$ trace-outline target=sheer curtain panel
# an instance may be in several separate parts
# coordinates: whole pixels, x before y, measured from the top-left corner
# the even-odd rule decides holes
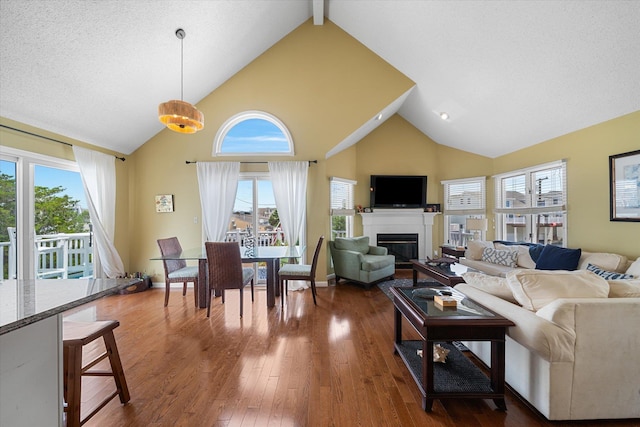
[[[240,171],[240,162],[197,162],[197,172],[202,212],[202,220],[205,237],[205,241],[212,241],[221,242],[225,241],[226,232],[234,206]]]
[[[301,237],[305,222],[306,212],[306,196],[308,171],[309,161],[292,162],[286,161],[284,162],[268,162],[269,169],[273,188],[274,196],[279,217],[285,236],[286,241],[289,246],[294,246]],[[305,281],[301,288],[309,287]]]
[[[73,146],[73,151],[79,168],[86,196],[95,239],[94,264],[94,278],[111,278],[122,277],[125,273],[122,261],[114,245],[116,188],[115,160],[114,156],[82,148],[77,146]]]

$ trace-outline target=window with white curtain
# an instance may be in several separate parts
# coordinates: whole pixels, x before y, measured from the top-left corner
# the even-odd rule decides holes
[[[565,246],[567,225],[566,204],[567,197],[566,184],[566,161],[557,161],[549,163],[494,176],[496,200],[495,210],[496,216],[496,237],[502,240],[517,241]]]
[[[473,238],[474,232],[479,232],[479,238],[484,239],[486,230],[467,230],[466,226],[467,220],[475,218],[482,219],[486,218],[486,180],[484,176],[470,178],[442,181],[444,196],[444,203],[443,216],[444,222],[444,240],[445,244],[457,246],[465,246],[468,239]]]
[[[75,162],[13,148],[2,146],[0,157],[0,234],[0,280],[9,278],[28,279],[50,279],[91,277],[93,273],[93,237],[87,207],[87,203],[78,166]]]
[[[354,187],[357,182],[343,178],[331,177],[330,182],[330,201],[332,233],[331,240],[333,240],[337,237],[353,237],[353,217],[355,213],[353,197]]]

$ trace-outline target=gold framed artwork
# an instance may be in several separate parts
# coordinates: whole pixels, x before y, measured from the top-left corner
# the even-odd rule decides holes
[[[163,195],[156,195],[155,200],[156,212],[163,213],[172,212],[174,211],[173,204],[173,194],[165,194]]]

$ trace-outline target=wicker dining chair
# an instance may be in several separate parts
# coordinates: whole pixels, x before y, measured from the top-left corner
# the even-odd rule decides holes
[[[209,275],[208,286],[207,317],[211,316],[210,315],[211,302],[213,291],[217,290],[221,292],[222,300],[223,304],[225,301],[225,290],[230,289],[239,289],[240,295],[240,317],[243,317],[243,288],[250,283],[251,287],[251,300],[254,301],[254,269],[251,267],[243,267],[238,242],[205,242]]]

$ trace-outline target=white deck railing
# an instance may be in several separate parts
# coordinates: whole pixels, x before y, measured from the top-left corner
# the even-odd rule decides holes
[[[36,263],[36,278],[64,278],[91,277],[93,273],[93,258],[90,232],[85,233],[58,234],[46,235],[36,235],[34,252]],[[11,237],[9,242],[0,242],[0,266],[2,274],[0,280],[16,277],[16,239]]]

